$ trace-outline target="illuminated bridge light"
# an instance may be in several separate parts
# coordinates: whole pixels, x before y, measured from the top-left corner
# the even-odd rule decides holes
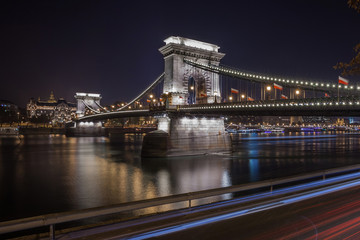
[[[352,102],[349,102],[349,105],[352,105]]]
[[[350,86],[350,89],[353,89],[353,86]]]
[[[324,102],[323,104],[324,106],[328,104]]]
[[[291,80],[291,83],[294,83],[294,80]]]
[[[337,102],[334,104],[339,105],[339,103]]]
[[[269,80],[269,77],[267,77],[267,80]]]
[[[313,84],[311,81],[310,85],[312,86]]]
[[[322,84],[321,82],[321,86],[324,86],[323,82]]]
[[[349,87],[345,86],[343,87],[346,89]]]
[[[318,83],[314,84],[317,86],[318,86]]]
[[[331,85],[327,84],[326,83],[326,87],[329,87]]]
[[[308,82],[305,82],[306,85],[308,85]]]
[[[344,103],[343,101],[343,105],[346,105],[345,101]]]
[[[334,89],[336,85],[334,84],[332,86]]]
[[[314,103],[311,103],[312,106],[314,106]]]
[[[356,102],[357,106],[358,104],[359,106],[360,102]]]
[[[303,81],[301,81],[300,84],[303,84]]]
[[[332,102],[330,102],[329,105],[332,105]]]

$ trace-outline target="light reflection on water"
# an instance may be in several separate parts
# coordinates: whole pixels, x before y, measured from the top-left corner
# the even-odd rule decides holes
[[[234,141],[231,154],[214,154],[156,159],[140,159],[142,135],[129,134],[111,140],[103,137],[69,138],[62,135],[38,136],[28,136],[21,139],[0,139],[0,220],[5,220],[70,210],[87,208],[156,197],[221,187],[279,177],[333,167],[359,163],[360,141],[359,135],[354,134],[340,135],[299,134],[285,135],[239,135],[233,136]],[[157,208],[147,209],[141,213],[171,209],[172,206],[162,206]],[[206,201],[202,199],[194,201],[195,205]],[[180,206],[186,207],[186,202]]]

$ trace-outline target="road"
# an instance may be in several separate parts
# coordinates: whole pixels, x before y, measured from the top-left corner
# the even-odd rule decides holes
[[[135,236],[129,239],[184,239],[188,240],[193,239],[254,239],[258,240],[269,239],[360,239],[360,187],[356,186],[351,188],[302,201],[296,202],[286,205],[272,208],[247,215],[243,215],[239,217],[230,216],[226,219],[210,221],[206,224],[183,225],[177,226],[182,229],[176,232],[174,227],[165,234],[161,234],[154,232],[139,236]]]

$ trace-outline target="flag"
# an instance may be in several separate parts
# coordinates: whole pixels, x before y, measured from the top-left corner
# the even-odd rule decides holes
[[[232,88],[231,89],[231,93],[238,94],[239,92],[239,90]]]
[[[342,84],[347,85],[349,84],[349,80],[346,79],[341,77],[342,76],[339,76],[338,83]]]
[[[203,97],[207,97],[207,94],[203,93],[201,93],[200,96]]]
[[[162,102],[164,100],[161,98],[159,98],[159,101]]]
[[[247,100],[249,101],[253,101],[255,100],[251,97],[248,97]]]
[[[150,102],[152,101],[148,99],[147,98],[147,102],[151,103]]]
[[[329,94],[325,93],[325,97],[330,97]]]
[[[283,87],[282,86],[275,83],[274,84],[274,88],[276,89],[283,90]]]
[[[282,94],[281,95],[281,99],[288,99],[288,97],[286,95]]]
[[[182,99],[184,97],[180,96],[178,97]]]

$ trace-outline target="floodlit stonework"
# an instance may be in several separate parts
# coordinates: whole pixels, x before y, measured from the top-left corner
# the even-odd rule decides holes
[[[172,97],[170,105],[184,105],[196,103],[213,103],[215,99],[220,99],[221,95],[219,81],[219,75],[200,69],[192,67],[184,62],[184,58],[203,64],[218,66],[225,54],[218,52],[219,46],[212,44],[198,41],[181,37],[175,37],[171,36],[163,41],[167,44],[158,50],[163,54],[165,65],[164,93],[172,93]]]
[[[77,101],[77,108],[76,113],[77,117],[83,117],[85,114],[86,110],[91,110],[96,113],[100,112],[100,110],[102,107],[100,104],[101,96],[100,94],[94,93],[76,93],[75,96],[74,96]]]

